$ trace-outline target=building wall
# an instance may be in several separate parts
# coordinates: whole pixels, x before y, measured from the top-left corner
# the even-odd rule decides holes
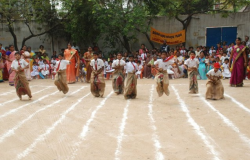
[[[245,35],[250,35],[250,12],[244,12],[242,13],[237,13],[229,15],[227,18],[222,18],[220,14],[212,15],[207,14],[203,14],[195,15],[190,24],[186,36],[186,45],[187,47],[191,46],[195,47],[199,45],[206,45],[206,27],[212,27],[231,26],[238,27],[238,37],[244,38]],[[152,26],[156,29],[166,33],[173,33],[182,30],[182,24],[175,19],[170,19],[167,17],[156,17],[153,21]],[[51,38],[47,36],[43,35],[43,36],[33,38],[27,41],[26,44],[27,46],[31,46],[33,51],[38,51],[40,45],[44,45],[46,50],[49,55],[52,53],[52,45]],[[8,44],[13,44],[13,39],[6,25],[6,22],[0,20],[0,42],[5,46],[10,45]],[[18,38],[18,46],[20,50],[23,37],[28,36],[30,32],[23,22],[19,21],[15,23],[14,28]],[[152,49],[148,41],[145,36],[145,35],[138,33],[138,40],[134,42],[131,42],[132,51],[138,50],[140,48],[140,44],[145,43],[148,49]],[[67,48],[67,42],[63,39],[54,39],[54,48],[58,53],[61,48]],[[31,24],[31,28],[36,32],[34,33],[39,33],[42,29],[46,28],[46,26],[35,24]],[[112,48],[103,48],[103,42],[101,39],[99,42],[99,46],[104,53],[108,53]],[[154,43],[156,47],[160,48],[160,44]],[[79,44],[80,48],[82,46]]]

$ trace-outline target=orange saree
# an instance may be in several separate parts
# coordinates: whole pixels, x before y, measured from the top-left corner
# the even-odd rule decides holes
[[[79,67],[76,67],[76,63],[79,64],[80,62],[79,56],[78,52],[74,49],[66,49],[64,52],[64,56],[65,60],[69,60],[72,54],[74,54],[74,57],[70,60],[71,64],[67,65],[66,73],[67,77],[67,83],[75,83],[76,81],[76,76],[79,76]]]
[[[93,58],[93,51],[92,53],[88,52],[84,53],[84,58],[86,62],[87,76],[86,75],[87,82],[89,82],[91,77],[92,69],[90,65],[90,62]]]

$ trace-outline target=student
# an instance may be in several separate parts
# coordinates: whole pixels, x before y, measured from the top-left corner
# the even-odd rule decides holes
[[[220,60],[221,64],[223,64],[225,59],[229,59],[228,55],[227,57],[227,52],[223,52],[223,56],[221,56]]]
[[[39,68],[37,63],[34,61],[33,64],[33,68],[32,66],[33,70],[31,73],[32,78],[34,79],[38,79],[39,72]]]
[[[16,72],[16,74],[14,79],[14,83],[16,90],[16,92],[20,100],[22,100],[22,95],[26,95],[26,93],[29,97],[30,100],[32,97],[31,92],[29,87],[29,83],[26,78],[26,76],[24,72],[25,69],[29,68],[29,63],[27,62],[23,59],[21,59],[21,56],[19,52],[16,52],[15,55],[15,60],[12,62],[11,67],[12,71]]]
[[[180,78],[180,72],[181,74],[180,67],[176,67],[178,66],[177,62],[173,62],[175,63],[171,66],[174,67],[172,69],[174,73],[174,77],[175,79]]]
[[[126,83],[126,85],[124,91],[124,98],[127,99],[135,99],[137,95],[137,78],[135,74],[136,73],[138,69],[138,65],[137,64],[133,62],[134,58],[134,56],[133,55],[129,55],[129,62],[127,62],[125,66],[127,74]]]
[[[44,63],[41,67],[41,71],[42,75],[46,78],[44,79],[47,79],[47,77],[49,74],[49,65],[48,65],[46,60],[43,60],[43,64]]]
[[[93,60],[91,60],[90,65],[92,67],[91,80],[90,79],[91,85],[90,83],[91,93],[96,97],[103,97],[105,89],[105,84],[103,70],[104,72],[104,63],[102,59],[98,59],[98,57],[97,53],[93,53]]]
[[[186,60],[184,64],[185,64],[185,68],[188,70],[189,82],[189,94],[197,94],[198,92],[198,86],[197,75],[199,74],[198,72],[199,60],[196,58],[194,57],[196,56],[194,51],[193,50],[190,54],[190,58]]]
[[[229,66],[229,59],[226,58],[224,61],[223,65],[222,66],[222,71],[223,79],[230,78],[231,76],[231,74]]]
[[[126,64],[124,60],[122,60],[122,55],[123,54],[119,53],[117,55],[117,60],[112,63],[112,68],[116,70],[114,71],[113,75],[112,86],[114,91],[117,95],[119,94],[123,94],[124,90],[124,82],[125,78],[124,73],[124,68],[125,64]]]
[[[141,74],[143,79],[142,71],[143,69],[143,64],[142,66],[141,61],[139,61],[137,62],[138,70],[136,73],[136,75],[137,79],[141,79]]]
[[[222,84],[220,79],[222,78],[222,74],[220,70],[219,71],[220,65],[219,63],[215,63],[214,65],[214,69],[210,70],[207,74],[208,81],[206,85],[207,89],[206,94],[206,99],[210,99],[215,100],[223,99],[224,97],[224,88]]]
[[[112,74],[114,70],[112,67],[112,61],[110,61],[109,60],[108,65],[106,69],[106,78],[108,81],[111,77],[112,79]],[[113,60],[114,63],[116,60]]]
[[[165,93],[168,97],[170,93],[168,88],[169,84],[169,78],[167,70],[168,70],[168,66],[173,64],[174,62],[174,56],[171,56],[167,58],[167,54],[166,52],[162,52],[161,57],[161,59],[160,59],[155,62],[154,63],[154,68],[157,64],[158,66],[158,73],[155,77],[155,78],[157,85],[156,89],[159,96],[160,97]],[[177,65],[178,67],[178,64]]]
[[[66,71],[67,65],[69,65],[71,63],[70,60],[72,57],[68,60],[64,60],[64,58],[63,60],[64,54],[59,54],[58,59],[60,60],[56,62],[55,68],[56,74],[54,83],[57,87],[59,91],[61,91],[65,94],[67,93],[69,89],[67,83],[67,78]]]

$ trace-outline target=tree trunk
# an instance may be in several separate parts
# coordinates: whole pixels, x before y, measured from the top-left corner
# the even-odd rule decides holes
[[[150,39],[150,36],[146,33],[144,33],[146,37],[152,48],[153,50],[155,47],[153,43]]]
[[[185,43],[183,44],[185,47],[186,43],[186,35],[188,27],[192,19],[192,15],[188,15],[188,16],[185,20],[181,20],[178,16],[175,17],[178,21],[182,23],[183,27],[183,30],[185,30]]]
[[[11,34],[13,38],[15,50],[18,51],[19,49],[18,48],[17,41],[17,37],[15,33],[14,34],[14,29],[13,29],[11,20],[9,19],[7,19],[8,23],[8,27]]]
[[[123,37],[124,45],[124,46],[128,53],[130,53],[131,52],[128,38],[126,38],[128,37],[124,35]]]

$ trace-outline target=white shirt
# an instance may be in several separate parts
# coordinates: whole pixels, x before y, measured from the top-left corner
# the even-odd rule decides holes
[[[227,57],[228,59],[230,58],[226,56],[226,57],[222,56],[220,59],[222,64],[223,62],[224,64],[224,61]]]
[[[17,60],[15,60],[13,61],[11,65],[11,68],[14,68],[16,71],[18,68],[20,63],[21,68],[24,68],[30,64],[28,63],[23,59],[19,59],[19,63],[19,65]]]
[[[177,60],[180,62],[178,63],[182,63],[184,59],[182,58],[184,57],[180,56],[178,58],[177,56]]]
[[[144,61],[147,59],[147,54],[146,53],[142,53],[141,56],[141,60]]]
[[[211,56],[213,52],[216,52],[216,50],[212,49],[214,50],[210,49],[209,52],[209,53]]]
[[[158,59],[158,60],[154,62],[154,65],[159,65],[157,66],[165,71],[167,71],[169,65],[172,65],[174,62],[174,58],[166,62],[162,62],[164,61],[162,59]]]
[[[185,56],[186,50],[180,50],[180,54],[183,56],[184,54]]]
[[[183,63],[188,66],[188,68],[196,67],[196,69],[199,63],[199,60],[196,58],[195,57],[192,61],[190,58],[188,59]]]
[[[95,60],[96,59],[91,60],[90,65],[91,66],[92,66],[94,70],[100,70],[103,66],[104,68],[104,64],[103,60],[99,59]],[[97,69],[96,66],[95,65],[97,65]]]
[[[206,74],[209,76],[214,76],[221,77],[222,75],[221,71],[219,69],[216,73],[213,68],[212,70],[211,70]]]
[[[42,66],[44,64],[42,60],[39,60],[38,63],[39,66]]]
[[[43,64],[41,67],[41,69],[46,70],[49,70],[49,65],[47,64]],[[46,69],[45,68],[46,66]]]
[[[68,66],[69,62],[68,60],[60,60],[62,61],[57,61],[55,67],[55,69],[56,71],[60,62],[60,65],[59,70],[63,70],[67,69],[67,64]]]
[[[119,60],[118,59],[112,63],[112,67],[115,67],[119,65]],[[120,66],[125,66],[126,64],[124,60],[120,60]]]
[[[127,62],[125,66],[125,68],[127,72],[128,73],[132,73],[137,71],[138,69],[138,65],[136,63],[132,62]],[[133,64],[132,65],[132,63],[133,63]]]

